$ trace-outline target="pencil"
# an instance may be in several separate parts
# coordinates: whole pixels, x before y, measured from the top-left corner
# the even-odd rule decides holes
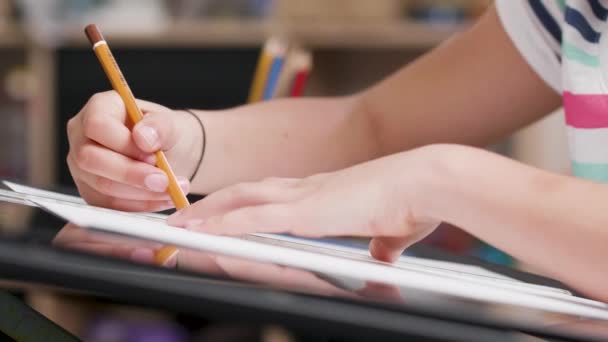
[[[298,51],[295,55],[293,59],[294,69],[296,70],[291,87],[289,94],[290,97],[299,97],[303,95],[304,89],[308,79],[312,66],[312,57],[309,51]]]
[[[273,55],[270,69],[268,72],[265,88],[263,96],[263,100],[271,100],[274,95],[278,81],[282,72],[285,58],[285,48],[282,46],[278,46],[276,51],[271,51],[272,55]]]
[[[91,24],[85,27],[85,34],[93,46],[93,49],[101,65],[113,88],[120,96],[124,103],[127,111],[128,116],[134,125],[143,119],[143,114],[140,108],[138,107],[133,94],[116,62],[108,45],[96,25]],[[169,180],[168,191],[171,198],[177,209],[182,209],[189,206],[189,202],[181,188],[174,173],[171,168],[164,153],[158,150],[155,154],[157,162],[156,166],[162,170],[167,174]],[[155,254],[155,262],[160,265],[165,265],[169,260],[177,255],[178,251],[176,247],[172,246],[164,246]]]
[[[281,49],[281,44],[277,39],[271,38],[264,45],[260,53],[250,90],[248,99],[248,103],[254,103],[262,100],[265,92],[267,82],[274,57],[276,51]]]

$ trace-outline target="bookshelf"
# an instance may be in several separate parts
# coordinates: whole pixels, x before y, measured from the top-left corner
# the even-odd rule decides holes
[[[432,25],[410,20],[397,20],[390,22],[352,23],[344,22],[318,21],[311,23],[294,22],[286,23],[271,20],[249,19],[209,19],[201,21],[183,20],[175,21],[161,29],[149,32],[104,30],[107,39],[115,46],[173,47],[178,46],[200,47],[213,46],[259,46],[271,35],[278,35],[299,43],[311,49],[326,48],[355,49],[410,49],[431,48],[449,37],[456,32],[468,27],[467,23],[452,25]],[[65,24],[58,28],[56,42],[58,46],[88,46],[81,24]],[[14,27],[5,32],[0,30],[0,44],[22,44],[26,37],[25,33]],[[11,35],[16,31],[19,38],[5,38],[4,34]]]

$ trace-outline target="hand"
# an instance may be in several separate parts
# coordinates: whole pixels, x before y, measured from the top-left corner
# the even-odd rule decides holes
[[[123,102],[115,91],[95,94],[77,115],[70,119],[67,126],[70,149],[67,159],[69,168],[82,197],[90,204],[128,211],[158,211],[174,207],[166,190],[168,183],[168,178],[162,170],[154,166],[156,162],[154,152],[164,150],[184,191],[188,192],[189,184],[186,178],[195,170],[196,151],[196,147],[202,144],[202,135],[195,120],[190,114],[171,110],[158,104],[138,100],[138,104],[145,114],[144,119],[135,126],[132,133],[129,129],[128,118]]]
[[[428,214],[428,209],[423,204],[428,196],[427,184],[433,175],[434,148],[421,148],[413,151],[383,158],[332,173],[322,174],[302,179],[271,178],[260,182],[239,184],[219,191],[171,216],[168,222],[173,225],[212,234],[237,235],[258,232],[287,233],[309,237],[340,236],[358,236],[373,237],[370,246],[370,253],[379,260],[394,261],[406,247],[418,241],[430,233],[441,222]]]

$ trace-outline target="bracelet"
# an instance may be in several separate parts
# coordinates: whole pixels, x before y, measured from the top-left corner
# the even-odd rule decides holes
[[[200,156],[193,173],[189,179],[190,182],[192,182],[199,170],[202,163],[205,152],[206,144],[206,134],[205,127],[201,119],[193,110],[189,109],[184,109],[184,111],[188,113],[194,117],[198,122],[200,126],[203,137],[202,140],[202,144],[203,144]]]

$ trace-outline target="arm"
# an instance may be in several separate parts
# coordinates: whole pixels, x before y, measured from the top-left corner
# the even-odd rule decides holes
[[[604,261],[608,256],[608,212],[604,201],[608,198],[608,185],[588,181],[551,173],[524,165],[491,153],[470,148],[450,147],[441,153],[443,174],[434,188],[441,191],[427,202],[434,215],[462,228],[470,233],[589,295],[608,302],[608,293],[605,288],[608,278]]]
[[[260,179],[270,176],[297,177],[339,169],[381,156],[433,143],[444,142],[484,146],[545,115],[558,106],[560,99],[535,73],[522,58],[503,29],[495,10],[491,9],[475,26],[466,32],[457,35],[434,50],[373,87],[351,97],[295,99],[280,100],[240,107],[220,112],[199,112],[208,132],[205,160],[192,188],[197,192],[208,193],[234,183]],[[154,126],[162,129],[163,120],[159,120]]]
[[[190,189],[199,193],[209,193],[231,184],[273,176],[294,177],[336,170],[384,155],[436,142],[446,142],[473,145],[485,145],[542,116],[558,105],[559,98],[530,68],[517,51],[503,30],[495,10],[491,9],[474,27],[450,40],[420,59],[369,89],[349,97],[335,98],[286,99],[215,112],[197,112],[206,126],[206,150],[203,163]],[[152,211],[166,209],[169,205],[165,193],[167,178],[150,164],[155,164],[151,153],[161,148],[165,151],[177,175],[187,178],[195,170],[202,146],[202,135],[194,117],[140,100],[140,105],[147,115],[134,129],[132,136],[125,126],[126,115],[123,104],[114,92],[95,95],[68,124],[70,147],[68,165],[83,197],[92,204],[125,210]],[[190,185],[184,180],[183,187]]]
[[[481,149],[456,145],[438,145],[427,146],[378,159],[336,172],[300,179],[269,179],[261,182],[240,184],[219,191],[170,217],[168,223],[189,229],[213,234],[234,235],[256,232],[289,233],[309,237],[342,236],[372,237],[370,252],[376,258],[387,261],[396,260],[405,248],[427,236],[441,222],[448,222],[497,247],[594,298],[608,300],[604,284],[608,281],[608,273],[603,261],[608,257],[608,213],[605,209],[604,199],[608,198],[608,185],[601,184],[554,174],[527,166]]]

